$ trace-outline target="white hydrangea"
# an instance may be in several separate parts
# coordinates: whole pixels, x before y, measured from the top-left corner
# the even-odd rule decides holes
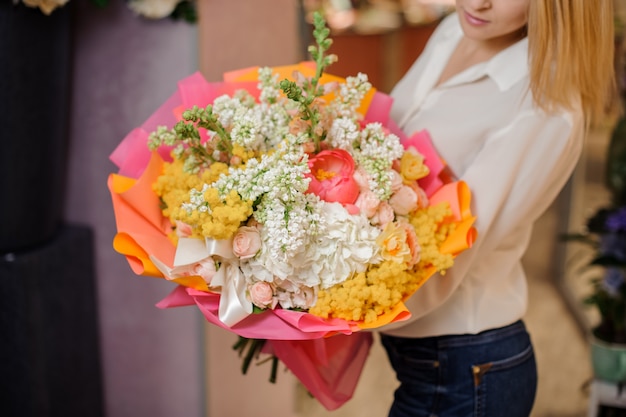
[[[344,207],[337,203],[320,202],[321,207],[321,220],[325,231],[312,236],[302,248],[288,257],[283,255],[276,257],[275,248],[276,236],[265,226],[261,231],[263,244],[260,252],[255,258],[242,262],[241,266],[244,276],[273,281],[277,279],[293,283],[298,287],[327,288],[344,281],[355,273],[363,272],[368,265],[380,262],[379,250],[376,240],[381,230],[371,225],[364,216],[354,216],[349,214]]]
[[[299,285],[293,282],[286,280],[276,280],[276,297],[282,308],[292,308],[309,309],[314,306],[317,300],[317,288],[310,287],[303,285]]]

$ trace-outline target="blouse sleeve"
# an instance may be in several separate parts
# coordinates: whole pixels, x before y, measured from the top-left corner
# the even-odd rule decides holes
[[[468,272],[479,253],[487,253],[501,247],[509,235],[521,227],[530,227],[552,203],[566,182],[576,165],[582,149],[584,128],[581,112],[547,115],[543,112],[529,111],[520,115],[510,124],[489,138],[471,165],[459,177],[469,185],[472,192],[472,209],[477,218],[475,225],[479,235],[473,247],[458,256],[453,267],[443,276],[430,280],[407,301],[407,306],[412,314],[410,319],[399,324],[405,325],[429,313],[444,303],[457,288]]]

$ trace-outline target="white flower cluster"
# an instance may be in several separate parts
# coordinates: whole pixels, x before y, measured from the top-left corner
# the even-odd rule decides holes
[[[190,215],[193,211],[197,211],[202,213],[206,212],[210,212],[210,208],[208,204],[204,198],[204,193],[211,187],[207,184],[204,184],[202,189],[199,191],[196,189],[190,189],[190,201],[182,204],[182,208],[186,210]]]
[[[324,232],[319,233],[297,252],[292,252],[289,258],[282,256],[276,257],[271,245],[265,245],[257,256],[241,263],[241,268],[246,278],[272,282],[276,280],[294,283],[299,287],[327,288],[344,281],[355,273],[363,272],[368,264],[380,262],[380,257],[376,239],[381,231],[376,227],[371,225],[366,217],[351,215],[339,203],[329,203],[319,201],[319,221],[323,222]],[[279,240],[267,227],[263,227],[260,232],[264,242]],[[292,212],[288,215],[291,219]]]
[[[332,147],[343,149],[350,152],[354,149],[355,144],[358,140],[360,136],[359,127],[358,123],[351,118],[345,117],[339,117],[334,119],[328,133],[327,140]]]
[[[369,123],[360,133],[360,139],[358,151],[354,153],[355,159],[361,168],[365,170],[369,177],[369,188],[380,200],[385,201],[389,199],[392,193],[391,186],[392,177],[390,169],[394,160],[398,159],[402,156],[404,149],[397,135],[385,133],[383,126],[379,123]]]
[[[335,100],[336,102],[334,105],[338,117],[354,117],[358,114],[356,110],[360,106],[363,99],[372,86],[368,81],[367,75],[359,72],[356,77],[352,76],[346,78],[346,82],[340,85],[338,96]]]
[[[233,188],[245,199],[258,202],[253,217],[264,226],[268,239],[264,241],[268,252],[273,258],[286,262],[315,236],[319,233],[321,220],[319,212],[320,202],[317,196],[306,193],[310,181],[304,176],[310,172],[307,162],[307,157],[301,148],[284,148],[270,155],[265,154],[259,163],[249,161],[245,169],[231,169],[228,176],[222,176],[213,186],[217,188],[221,195],[225,195]],[[283,149],[293,151],[283,153]]]
[[[374,159],[386,160],[391,164],[392,161],[401,157],[404,151],[403,145],[400,143],[400,139],[395,135],[386,133],[381,123],[368,123],[361,132],[361,140],[359,144],[359,152],[362,156]]]
[[[263,67],[258,70],[259,78],[259,82],[258,86],[260,93],[259,100],[262,102],[270,103],[272,104],[278,101],[281,95],[281,91],[279,85],[278,74],[274,74],[271,68],[267,67]]]
[[[269,77],[265,75],[265,82],[258,85],[263,87],[260,99],[260,103],[256,103],[251,95],[244,90],[240,91],[232,97],[225,95],[216,98],[212,106],[212,112],[226,131],[230,132],[232,143],[242,146],[246,149],[258,151],[267,151],[276,147],[288,133],[290,117],[288,113],[290,107],[286,100],[279,102],[279,90],[276,77]],[[259,71],[260,76],[269,70],[271,75],[271,69],[262,67]]]

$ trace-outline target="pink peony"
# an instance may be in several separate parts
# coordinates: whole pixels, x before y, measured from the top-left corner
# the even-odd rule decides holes
[[[359,194],[359,187],[353,177],[355,169],[355,163],[350,154],[346,151],[338,149],[323,151],[312,157],[309,161],[309,166],[312,172],[306,176],[311,179],[309,186],[308,192],[315,194],[323,200],[329,202],[337,202],[343,204],[353,204],[356,200]]]

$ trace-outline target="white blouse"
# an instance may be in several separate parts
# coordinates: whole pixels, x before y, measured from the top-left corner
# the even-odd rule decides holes
[[[450,56],[463,35],[457,15],[452,13],[439,25],[422,54],[391,93],[394,100],[392,117],[408,135],[423,129],[429,130],[435,147],[457,178],[467,182],[472,192],[472,211],[477,217],[475,225],[479,235],[473,247],[457,256],[453,267],[443,275],[435,275],[406,302],[413,316],[407,321],[390,325],[380,330],[387,334],[408,337],[423,337],[450,334],[472,334],[513,323],[524,315],[527,307],[527,284],[521,261],[530,239],[533,224],[555,199],[574,169],[582,149],[584,133],[584,118],[581,110],[548,114],[535,106],[529,88],[528,59],[528,41],[524,39],[502,51],[487,62],[474,65],[440,85],[435,86]]]

